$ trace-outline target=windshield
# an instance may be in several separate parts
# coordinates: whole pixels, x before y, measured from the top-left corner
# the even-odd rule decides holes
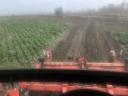
[[[10,70],[19,69],[54,69],[77,70],[84,70],[117,71],[126,72],[128,69],[128,8],[128,0],[9,0],[0,0],[0,70],[7,69],[12,69]],[[36,86],[35,90],[39,89],[37,87],[37,82],[32,86]],[[53,86],[53,82],[50,86],[54,89]],[[56,88],[60,84],[55,84]],[[47,86],[45,84],[40,86]],[[99,86],[98,84],[94,87]],[[5,84],[9,86],[9,84]]]
[[[100,67],[100,66],[104,67],[103,70],[108,69],[116,69],[116,66],[118,66],[120,71],[123,66],[126,66],[127,59],[127,45],[128,41],[127,36],[128,36],[127,31],[128,30],[127,23],[128,23],[127,18],[127,12],[128,8],[127,5],[127,1],[117,0],[118,2],[114,0],[103,1],[101,0],[94,0],[96,1],[89,0],[85,1],[81,0],[70,1],[64,0],[58,1],[60,0],[36,0],[38,1],[32,0],[13,0],[15,1],[2,0],[0,3],[1,7],[0,12],[1,17],[0,18],[0,69],[26,69],[35,68],[36,64],[48,61],[53,62],[53,66],[55,62],[62,62],[64,66],[65,65],[74,65],[82,62],[86,63],[85,66],[91,69],[97,66]],[[52,64],[51,63],[47,64],[44,64],[46,66]],[[68,61],[72,62],[71,64],[67,63]],[[60,64],[58,63],[58,68]],[[39,66],[44,66],[42,64]]]

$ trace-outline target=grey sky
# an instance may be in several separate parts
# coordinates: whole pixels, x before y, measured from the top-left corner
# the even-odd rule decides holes
[[[124,1],[128,2],[128,0],[0,0],[0,15],[13,14],[27,14],[31,13],[29,14],[36,13],[46,13],[53,12],[53,10],[57,7],[62,6],[65,11],[69,10],[70,11],[84,10],[89,9],[95,8],[95,9],[99,8],[108,4],[118,4]]]

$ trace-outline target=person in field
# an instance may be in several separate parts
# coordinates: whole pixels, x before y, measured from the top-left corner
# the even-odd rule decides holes
[[[47,48],[47,49],[43,51],[44,57],[45,58],[38,58],[37,63],[35,65],[36,70],[37,69],[41,69],[43,66],[45,61],[47,61],[47,62],[52,60],[52,51],[51,50]]]
[[[117,55],[115,50],[113,49],[111,50],[110,51],[110,60],[111,62],[115,62],[117,58]]]
[[[44,55],[45,61],[51,61],[52,59],[52,51],[51,50],[47,48],[47,49],[43,51]]]
[[[38,58],[36,65],[35,63],[35,68],[38,69],[39,69],[43,68],[44,62],[45,61],[44,58]]]
[[[77,60],[80,65],[81,69],[88,69],[87,62],[87,60],[85,56],[79,56],[77,59]]]
[[[123,55],[124,51],[125,50],[121,49],[119,54],[121,58]]]

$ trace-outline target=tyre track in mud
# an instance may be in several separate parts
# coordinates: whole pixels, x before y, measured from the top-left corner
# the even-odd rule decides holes
[[[74,23],[73,21],[72,25],[73,24],[70,31],[69,32],[68,36],[58,44],[54,50],[53,49],[54,55],[54,60],[67,60],[65,59],[69,56],[76,57],[82,55],[86,56],[89,61],[99,61],[97,62],[103,61],[105,62],[109,61],[110,58],[109,53],[110,49],[115,48],[114,42],[112,40],[110,35],[109,37],[109,33],[105,31],[103,24],[98,22],[97,20],[83,20],[79,21],[78,23],[78,21]]]
[[[66,57],[66,55],[70,46],[71,43],[72,45],[73,39],[75,35],[74,36],[76,29],[77,31],[77,26],[75,25],[70,27],[72,28],[68,31],[70,32],[66,34],[68,34],[68,36],[64,38],[64,39],[60,41],[58,45],[57,45],[53,51],[54,56],[53,59],[54,60],[61,60],[61,61],[65,59]]]
[[[76,20],[72,21],[70,29],[67,37],[65,37],[65,39],[60,42],[59,43],[55,48],[53,51],[53,60],[62,60],[60,61],[65,60],[67,60],[68,55],[69,56],[76,57],[82,53],[84,53],[80,51],[83,50],[83,45],[85,44],[82,44],[83,38],[85,38],[85,32],[82,31],[86,28],[87,23],[86,20],[80,19],[81,20]]]
[[[117,55],[117,59],[118,61],[122,61],[122,60],[119,55],[120,53],[120,46],[117,41],[116,42],[114,38],[113,38],[111,30],[108,30],[106,29],[104,24],[102,24],[103,26],[104,32],[103,36],[105,40],[107,46],[108,45],[109,46],[109,50],[114,49],[115,50]]]
[[[71,44],[67,54],[67,56],[70,56],[75,58],[81,55],[84,55],[84,44],[83,40],[85,39],[85,32],[82,30],[85,30],[87,28],[88,24],[89,23],[84,24],[86,23],[80,25],[79,23],[79,28],[78,29],[75,33],[74,35],[75,35],[73,39],[73,40],[72,44]]]
[[[94,22],[91,22],[86,31],[86,37],[85,42],[86,46],[85,44],[86,53],[87,57],[88,57],[89,61],[96,61],[100,62],[101,61],[106,62],[110,61],[110,53],[109,53],[111,49],[114,49],[114,42],[112,41],[112,37],[109,35],[107,34],[109,33],[104,30],[104,26],[97,21],[92,21]]]
[[[104,49],[103,51],[104,48],[101,47],[104,47],[102,40],[102,38],[101,38],[99,33],[99,29],[97,27],[99,26],[96,26],[96,22],[93,21],[92,23],[91,21],[87,29],[85,30],[86,34],[85,37],[86,35],[85,40],[85,46],[84,44],[85,48],[85,51],[86,49],[85,54],[87,57],[89,61],[99,61],[103,59],[102,56],[101,52],[102,53],[104,53]]]

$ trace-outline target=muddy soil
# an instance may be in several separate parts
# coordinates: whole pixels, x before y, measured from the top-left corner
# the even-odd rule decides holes
[[[70,25],[69,32],[65,33],[68,34],[68,35],[61,40],[59,42],[53,50],[54,58],[52,59],[57,60],[67,60],[67,57],[71,56],[73,57],[77,57],[81,55],[83,55],[90,61],[109,61],[110,57],[110,53],[109,53],[111,49],[116,49],[118,45],[116,45],[112,38],[111,33],[111,32],[106,31],[104,27],[105,27],[103,23],[107,21],[98,20],[93,18],[94,19],[88,18],[74,18],[70,20]]]

